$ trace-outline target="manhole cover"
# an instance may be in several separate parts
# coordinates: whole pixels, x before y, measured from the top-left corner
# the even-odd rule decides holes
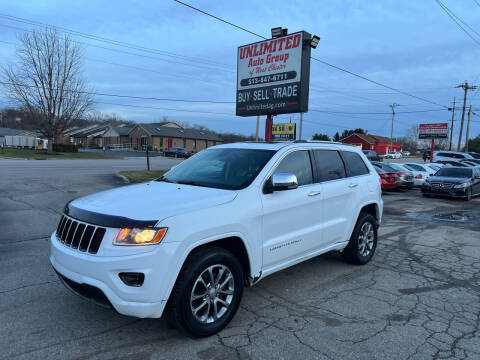
[[[471,218],[466,212],[460,211],[456,211],[454,212],[443,213],[439,214],[433,215],[433,218],[436,219],[445,221],[460,222],[465,222],[470,220]]]

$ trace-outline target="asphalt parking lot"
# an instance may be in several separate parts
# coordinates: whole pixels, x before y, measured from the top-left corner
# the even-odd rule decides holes
[[[65,202],[75,197],[121,185],[121,181],[113,175],[116,171],[144,168],[144,159],[122,160],[57,160],[36,161],[0,159],[0,267],[3,275],[0,282],[0,358],[37,359],[339,359],[479,359],[480,352],[480,197],[469,202],[439,198],[423,198],[417,189],[384,194],[385,208],[377,252],[372,262],[362,268],[344,263],[337,253],[326,254],[268,277],[252,288],[246,289],[241,307],[231,324],[219,334],[205,339],[191,339],[167,327],[165,320],[129,318],[91,304],[72,294],[59,282],[48,261],[48,236],[55,229]],[[151,166],[158,169],[169,167],[179,161],[172,159],[154,158]]]

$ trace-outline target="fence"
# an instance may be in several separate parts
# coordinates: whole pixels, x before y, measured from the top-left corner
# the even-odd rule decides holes
[[[113,150],[132,150],[134,145],[133,143],[122,143],[118,144],[112,144],[108,145],[108,149]]]
[[[29,136],[5,136],[5,146],[7,147],[28,148],[33,148],[37,147],[39,139]]]

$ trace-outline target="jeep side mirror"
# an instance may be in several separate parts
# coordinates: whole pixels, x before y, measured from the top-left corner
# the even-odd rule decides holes
[[[290,190],[298,188],[298,183],[296,175],[289,173],[275,173],[272,177],[272,185],[273,191],[279,191]]]

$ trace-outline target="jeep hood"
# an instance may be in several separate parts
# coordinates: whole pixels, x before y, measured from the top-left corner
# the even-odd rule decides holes
[[[114,227],[129,227],[138,223],[144,226],[153,226],[156,222],[172,216],[220,205],[232,201],[236,196],[236,191],[153,181],[147,183],[125,186],[93,194],[73,200],[65,207],[65,213],[79,220],[98,225]]]

